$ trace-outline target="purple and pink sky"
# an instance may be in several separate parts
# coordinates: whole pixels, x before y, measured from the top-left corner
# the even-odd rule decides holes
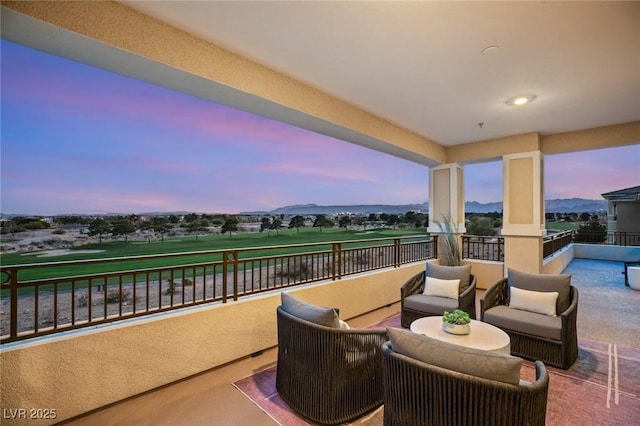
[[[59,214],[140,213],[155,211],[180,211],[234,213],[245,211],[268,210],[288,205],[313,203],[322,205],[423,203],[428,200],[428,167],[312,132],[48,54],[1,40],[1,212],[7,214],[55,215]],[[640,144],[597,151],[545,156],[545,195],[547,199],[580,197],[590,199],[602,199],[600,194],[640,184],[637,165],[640,158]],[[490,202],[502,200],[502,167],[500,162],[465,166],[465,197],[467,201]]]

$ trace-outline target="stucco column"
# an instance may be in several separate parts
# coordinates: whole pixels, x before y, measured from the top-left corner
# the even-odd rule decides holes
[[[464,174],[463,167],[456,163],[451,163],[430,168],[430,175],[429,184],[430,188],[429,197],[429,225],[427,231],[431,234],[441,234],[441,230],[437,223],[443,223],[446,219],[450,219],[452,224],[457,231],[457,237],[460,243],[461,235],[466,232],[465,223],[464,196]],[[443,252],[439,246],[439,253]]]
[[[527,272],[542,273],[543,249],[543,237],[546,233],[545,222],[543,156],[540,151],[533,151],[503,156],[503,227],[502,232],[505,242],[505,274],[508,268],[512,268]]]

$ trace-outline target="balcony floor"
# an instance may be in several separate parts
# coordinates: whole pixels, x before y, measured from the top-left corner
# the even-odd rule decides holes
[[[273,348],[256,357],[246,358],[184,380],[117,403],[64,423],[75,426],[116,425],[235,425],[269,426],[278,425],[231,384],[236,381],[276,363],[277,351]],[[619,262],[574,259],[564,272],[572,274],[572,282],[579,290],[578,337],[626,346],[640,348],[640,322],[623,320],[635,318],[640,301],[640,292],[624,286],[623,264]],[[350,320],[350,325],[357,327],[366,327],[400,312],[400,303],[389,306]],[[479,314],[479,299],[483,291],[479,290],[476,296],[477,310]]]

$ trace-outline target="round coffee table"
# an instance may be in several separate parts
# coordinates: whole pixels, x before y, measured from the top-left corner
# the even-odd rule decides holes
[[[470,326],[471,330],[469,334],[465,335],[456,335],[445,332],[442,328],[442,316],[421,317],[410,324],[410,330],[415,333],[422,334],[435,339],[467,347],[501,353],[510,354],[510,338],[504,331],[492,325],[479,321],[471,320]]]

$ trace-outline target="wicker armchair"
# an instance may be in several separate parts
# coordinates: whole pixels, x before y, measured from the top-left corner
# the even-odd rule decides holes
[[[430,296],[424,296],[423,294],[425,283],[425,272],[419,272],[406,282],[401,288],[401,323],[403,327],[408,328],[412,322],[419,318],[430,316],[436,316],[441,315],[446,311],[451,311],[455,309],[460,309],[469,313],[472,319],[476,319],[476,307],[475,303],[476,289],[476,279],[474,275],[470,275],[470,284],[459,296],[457,300],[440,297]],[[407,298],[412,297],[411,302],[407,304]]]
[[[520,317],[512,321],[504,315],[497,319],[495,314],[509,314],[509,286],[508,279],[506,278],[497,282],[484,293],[480,300],[481,314],[481,320],[492,324],[500,328],[509,335],[511,342],[511,354],[531,360],[541,360],[546,364],[565,369],[569,368],[578,357],[577,324],[578,290],[574,286],[570,286],[569,299],[569,306],[556,317],[552,318],[539,314],[522,311],[514,312]],[[560,328],[558,339],[540,335],[540,327],[555,328]]]
[[[291,408],[302,416],[319,424],[338,424],[350,421],[380,406],[383,398],[381,345],[387,340],[387,334],[385,329],[372,330],[368,329],[342,329],[322,326],[290,314],[278,306],[277,311],[278,335],[278,352],[276,386],[280,396]]]
[[[544,364],[539,361],[535,362],[536,380],[532,383],[511,384],[458,372],[426,363],[393,351],[391,342],[383,344],[384,400],[384,425],[403,426],[435,425],[444,426],[466,425],[506,426],[521,425],[537,426],[545,423],[549,376]]]

